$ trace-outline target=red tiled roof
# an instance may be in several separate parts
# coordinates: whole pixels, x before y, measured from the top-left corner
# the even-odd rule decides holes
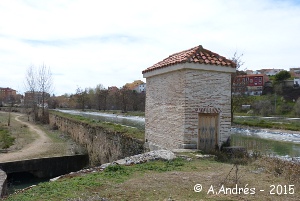
[[[217,54],[206,49],[204,49],[201,45],[196,47],[177,53],[171,55],[167,58],[142,71],[143,74],[151,71],[169,66],[182,63],[197,63],[209,65],[216,65],[230,67],[235,68],[236,64],[232,61],[224,57]]]

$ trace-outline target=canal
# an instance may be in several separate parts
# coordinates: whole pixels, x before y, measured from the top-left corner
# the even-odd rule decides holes
[[[238,128],[234,127],[231,129],[232,137],[232,145],[241,146],[246,147],[248,151],[252,152],[254,151],[258,151],[262,154],[270,155],[275,156],[279,156],[283,158],[290,158],[292,157],[300,160],[300,132],[282,131],[276,131],[265,129],[260,129]],[[99,112],[91,112],[71,110],[58,110],[58,111],[71,114],[84,116],[90,118],[101,121],[104,121],[121,124],[127,126],[137,127],[138,129],[145,130],[145,118],[141,117],[120,115],[114,114],[110,114]],[[289,121],[295,121],[300,123],[300,118],[290,118]],[[274,118],[280,121],[284,121],[284,118]]]

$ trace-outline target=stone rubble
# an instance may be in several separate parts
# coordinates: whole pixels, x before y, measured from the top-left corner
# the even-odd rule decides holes
[[[109,163],[102,164],[101,166],[90,168],[84,169],[76,172],[72,172],[68,174],[60,176],[50,179],[51,182],[63,178],[71,177],[79,175],[84,174],[103,171],[104,169],[111,165],[130,165],[144,163],[149,161],[160,160],[171,160],[176,158],[176,155],[172,152],[168,150],[154,150],[156,151],[152,151],[128,157]]]
[[[112,163],[114,164],[123,165],[128,165],[144,163],[144,162],[156,160],[171,160],[176,158],[176,156],[173,152],[166,150],[155,150],[157,151],[152,151],[144,153],[145,154],[140,154],[124,158],[116,161]],[[103,164],[103,165],[99,167],[104,167],[108,164]]]

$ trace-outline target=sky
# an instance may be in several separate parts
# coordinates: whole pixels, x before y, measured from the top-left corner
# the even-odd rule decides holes
[[[265,68],[275,68],[286,69],[300,67],[300,0],[183,0],[153,0],[149,1],[137,0],[47,0],[0,0],[0,87],[11,87],[21,94],[27,90],[24,83],[27,69],[31,66],[37,67],[44,65],[51,69],[53,81],[53,89],[51,93],[57,96],[65,94],[75,94],[77,88],[95,88],[99,83],[105,87],[114,86],[120,87],[135,80],[147,81],[143,78],[142,71],[172,54],[200,45],[204,48],[231,59],[236,51],[244,63],[241,69],[255,70]]]

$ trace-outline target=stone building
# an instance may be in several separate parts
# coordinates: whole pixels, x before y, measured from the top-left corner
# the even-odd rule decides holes
[[[201,45],[193,48],[174,54],[152,66],[146,69],[142,72],[147,84],[145,119],[145,138],[146,144],[151,150],[160,149],[198,149],[208,151],[220,146],[230,136],[231,116],[231,73],[236,72],[236,64],[222,56],[205,49]]]

